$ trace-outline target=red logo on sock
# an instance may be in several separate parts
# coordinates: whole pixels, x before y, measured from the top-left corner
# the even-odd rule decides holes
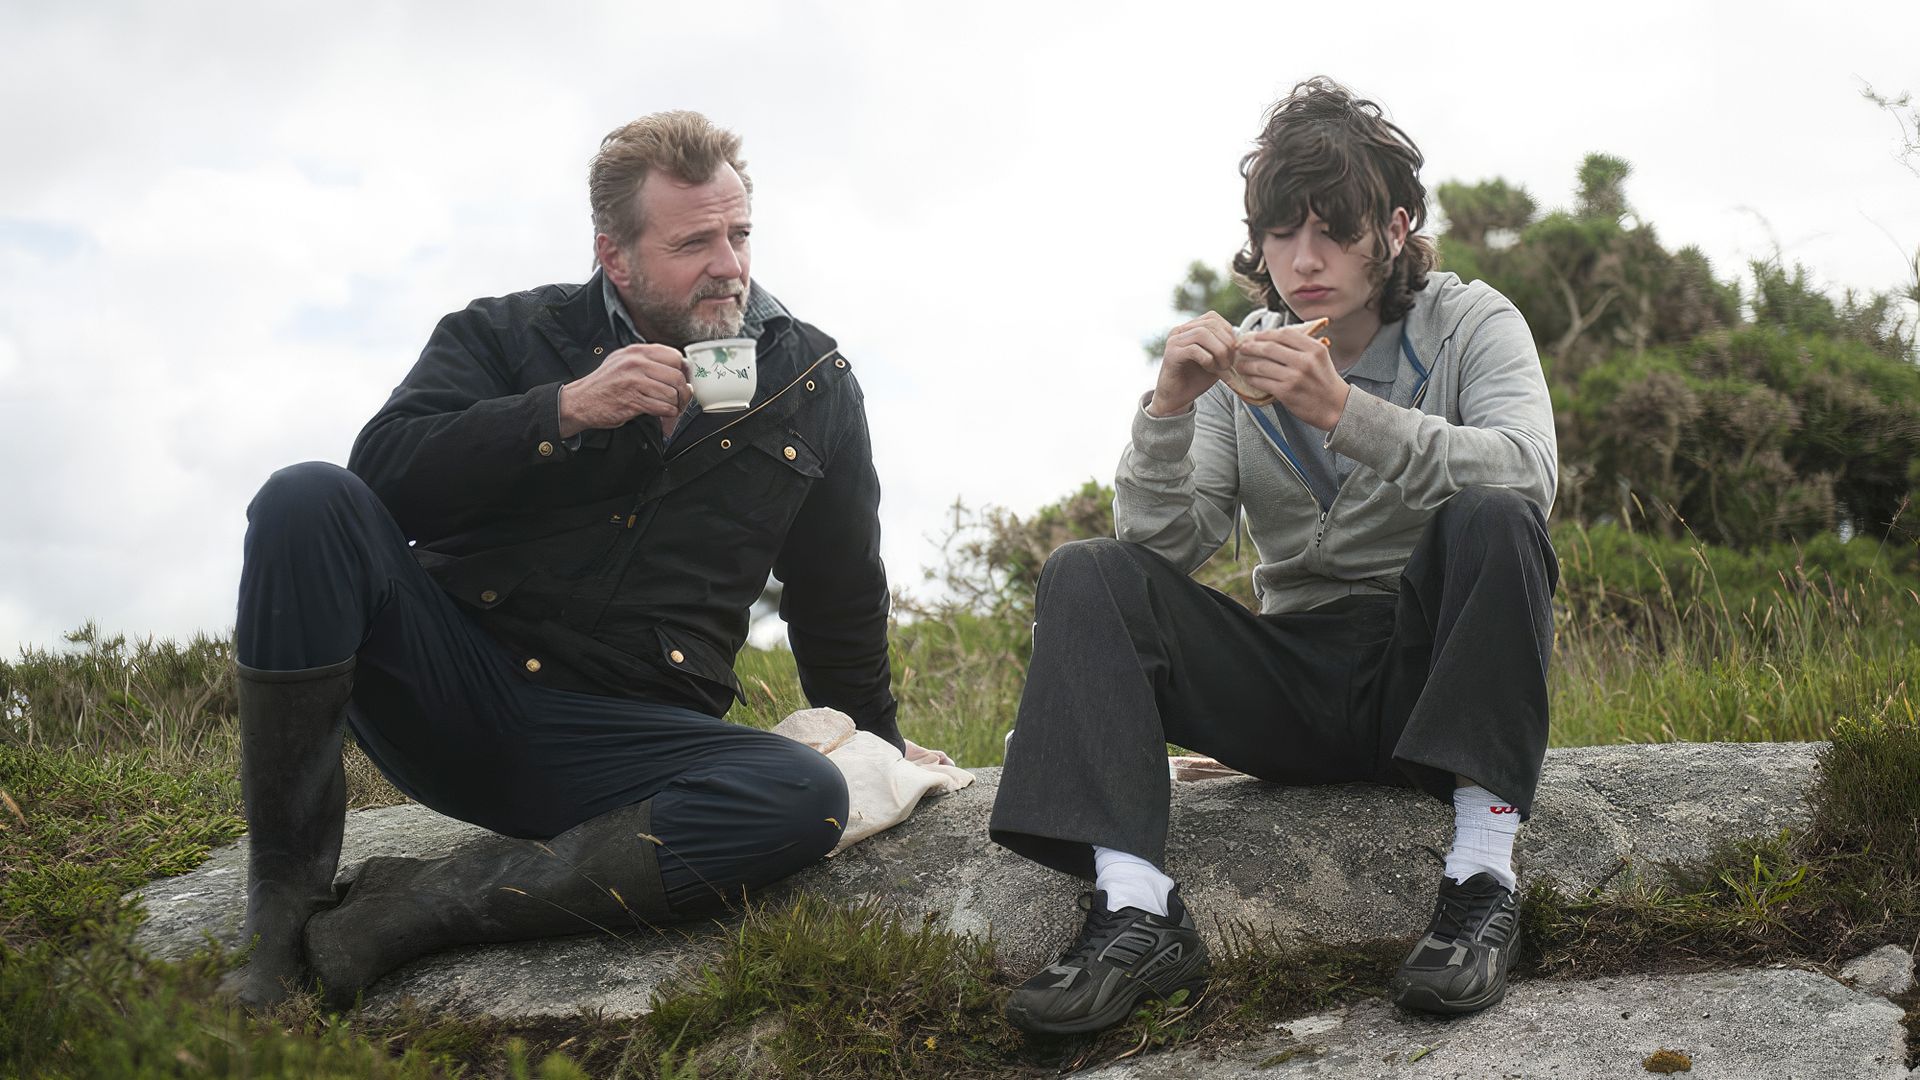
[[[1512,814],[1517,813],[1517,808],[1509,805],[1496,805],[1490,807],[1490,812],[1494,814]]]

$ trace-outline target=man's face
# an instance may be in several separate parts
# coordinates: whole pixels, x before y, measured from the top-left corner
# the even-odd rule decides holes
[[[1267,230],[1260,246],[1266,267],[1284,302],[1304,321],[1327,317],[1336,325],[1373,302],[1379,287],[1368,270],[1374,239],[1370,232],[1343,246],[1329,235],[1330,226],[1310,210],[1300,225]],[[1389,251],[1396,256],[1406,239],[1408,218],[1404,209],[1396,209],[1389,224]]]
[[[746,189],[735,169],[723,164],[707,182],[691,186],[659,172],[646,177],[636,197],[642,225],[638,240],[623,250],[604,234],[596,236],[596,248],[604,267],[642,334],[651,342],[680,347],[694,341],[737,336],[741,330],[749,281],[751,214]]]

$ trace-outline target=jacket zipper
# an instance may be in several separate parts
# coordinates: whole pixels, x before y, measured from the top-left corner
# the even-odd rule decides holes
[[[1296,478],[1311,499],[1318,505],[1318,496],[1287,452],[1276,445],[1275,449],[1280,450],[1282,459],[1290,471]],[[1318,546],[1324,534],[1326,523],[1333,503],[1329,503],[1320,511],[1314,546]],[[1338,500],[1338,491],[1336,491],[1334,502]],[[1254,407],[1248,405],[1249,411]]]
[[[1336,491],[1335,497],[1319,515],[1319,522],[1314,543],[1316,549],[1320,547],[1326,533],[1328,520],[1332,509],[1337,504],[1340,492]]]

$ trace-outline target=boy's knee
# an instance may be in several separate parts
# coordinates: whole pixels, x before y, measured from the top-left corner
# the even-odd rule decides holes
[[[1470,486],[1459,491],[1441,507],[1433,524],[1450,543],[1525,547],[1529,538],[1544,539],[1545,531],[1542,516],[1532,502],[1512,489],[1496,487]]]
[[[1136,558],[1135,546],[1112,538],[1095,538],[1069,542],[1056,549],[1043,566],[1038,591],[1049,592],[1064,589],[1072,590],[1103,582],[1109,572],[1117,566],[1133,564]]]
[[[1443,520],[1464,522],[1472,520],[1517,521],[1530,521],[1533,516],[1533,503],[1511,488],[1482,486],[1464,487],[1441,506],[1439,514]]]

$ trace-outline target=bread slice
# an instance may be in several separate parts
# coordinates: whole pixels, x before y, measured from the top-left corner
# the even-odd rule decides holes
[[[1274,402],[1275,398],[1271,395],[1255,389],[1247,383],[1235,368],[1230,368],[1223,379],[1231,390],[1244,401],[1255,407],[1263,407]],[[1318,335],[1329,322],[1328,318],[1322,317],[1300,328],[1310,336]]]

